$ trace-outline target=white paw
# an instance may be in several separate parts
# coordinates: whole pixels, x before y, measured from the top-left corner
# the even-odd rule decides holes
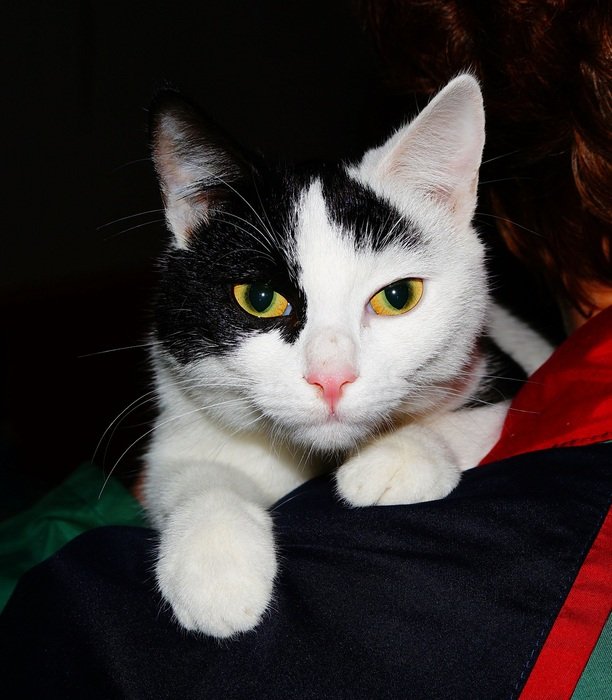
[[[407,504],[440,499],[449,494],[459,482],[460,470],[446,449],[427,431],[413,430],[408,433],[398,433],[382,437],[364,448],[340,467],[335,475],[340,496],[351,505],[358,506]]]
[[[276,567],[276,561],[271,518],[264,509],[225,492],[207,494],[182,505],[171,516],[162,533],[156,570],[158,586],[164,598],[171,606],[176,619],[184,628],[220,638],[225,638],[254,628],[261,619],[271,600]]]

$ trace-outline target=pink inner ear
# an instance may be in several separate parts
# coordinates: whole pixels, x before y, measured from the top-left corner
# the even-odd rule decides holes
[[[444,205],[454,213],[460,214],[465,210],[474,208],[476,198],[478,181],[478,170],[474,170],[473,158],[458,156],[456,160],[448,166],[447,181],[443,183],[435,183],[430,186],[424,183],[425,188],[434,200]]]
[[[469,223],[475,207],[478,174],[484,141],[484,114],[481,95],[477,82],[469,76],[462,76],[450,82],[412,122],[398,131],[382,147],[365,155],[364,162],[368,159],[366,173],[378,181],[396,198],[411,197],[410,193],[420,193],[443,206],[453,214],[460,226]]]
[[[190,192],[190,187],[199,180],[198,164],[186,164],[180,156],[180,151],[175,137],[161,133],[158,138],[154,151],[155,166],[160,180],[166,211],[166,220],[179,246],[184,246],[197,225],[201,223],[207,219],[211,199],[219,193],[214,190],[210,192],[196,189]]]
[[[197,226],[206,221],[209,214],[211,203],[219,198],[219,190],[214,179],[216,169],[227,170],[228,166],[224,161],[218,147],[206,141],[203,135],[199,133],[197,125],[189,121],[191,117],[175,111],[169,111],[161,116],[154,134],[153,157],[164,198],[166,219],[179,247],[184,247]],[[209,183],[212,187],[201,188],[200,183]]]

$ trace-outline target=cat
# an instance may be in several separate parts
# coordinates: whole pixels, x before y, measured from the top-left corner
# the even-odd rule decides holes
[[[178,94],[166,91],[158,96],[151,113],[152,152],[172,241],[161,263],[161,282],[156,307],[154,365],[160,410],[146,458],[144,497],[151,520],[161,535],[155,577],[180,626],[222,639],[255,628],[270,604],[277,567],[272,520],[267,508],[326,467],[325,455],[339,462],[335,475],[338,495],[350,506],[406,504],[445,497],[458,483],[462,470],[476,465],[498,438],[508,404],[492,385],[501,358],[519,374],[532,372],[551,352],[546,342],[489,299],[484,246],[472,225],[484,138],[484,112],[479,84],[466,73],[450,81],[415,118],[353,165],[273,166],[248,157]]]

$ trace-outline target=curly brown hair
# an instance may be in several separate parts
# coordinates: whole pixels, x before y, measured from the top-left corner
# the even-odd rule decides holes
[[[397,92],[430,95],[453,76],[467,68],[481,80],[487,114],[487,142],[482,173],[482,195],[509,249],[531,268],[543,274],[554,294],[566,299],[588,314],[587,287],[593,284],[612,286],[612,21],[609,0],[373,0],[355,0],[389,69],[391,83]]]

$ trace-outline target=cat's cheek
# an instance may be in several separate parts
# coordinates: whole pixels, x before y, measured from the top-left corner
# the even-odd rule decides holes
[[[253,629],[261,620],[272,598],[273,583],[277,568],[271,518],[265,510],[227,491],[214,490],[195,497],[179,506],[170,516],[161,537],[156,572],[158,586],[163,598],[170,604],[175,619],[186,629],[219,638],[225,638]]]

